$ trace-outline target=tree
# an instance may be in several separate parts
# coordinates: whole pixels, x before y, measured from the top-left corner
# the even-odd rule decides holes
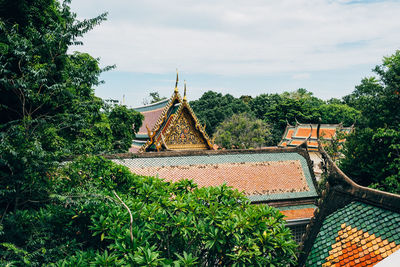
[[[232,117],[226,119],[218,126],[214,135],[216,144],[224,148],[230,149],[234,148],[238,148],[242,149],[247,148],[255,148],[264,146],[269,143],[270,143],[271,139],[270,130],[267,124],[261,120],[253,118],[250,114],[244,113],[239,114],[233,114]]]
[[[324,104],[319,107],[320,118],[323,123],[331,124],[335,124],[342,123],[346,126],[349,126],[360,120],[361,116],[361,112],[358,110],[345,104],[331,103],[329,104]]]
[[[157,92],[151,92],[149,95],[149,97],[150,99],[147,98],[143,100],[143,104],[146,105],[156,103],[162,100],[164,100],[167,98],[165,97],[160,97],[159,93]]]
[[[109,120],[113,138],[113,150],[117,152],[124,152],[128,150],[131,146],[134,138],[136,133],[142,125],[143,115],[137,112],[132,109],[129,109],[125,106],[119,105],[114,107],[108,115]]]
[[[133,174],[127,168],[100,157],[81,157],[57,170],[54,177],[55,187],[48,204],[39,210],[19,211],[6,217],[3,224],[4,228],[0,238],[0,243],[7,248],[0,251],[1,263],[24,264],[24,259],[33,264],[47,264],[57,262],[57,265],[76,266],[100,265],[127,266],[137,265],[152,266],[168,265],[189,266],[247,266],[252,265],[273,266],[286,266],[295,262],[295,241],[291,239],[290,231],[285,225],[282,214],[276,209],[265,205],[251,205],[244,195],[224,185],[217,187],[199,188],[193,182],[186,180],[175,183],[166,182],[154,177],[144,177]],[[20,250],[12,249],[12,245]]]
[[[240,99],[238,99],[229,94],[224,95],[212,91],[208,91],[202,95],[200,99],[189,102],[199,120],[204,124],[206,124],[206,132],[211,136],[215,132],[217,125],[234,114],[237,114],[245,112],[250,112],[249,107]]]
[[[364,78],[351,94],[343,99],[350,105],[360,110],[361,114],[360,122],[356,132],[347,138],[344,153],[346,157],[341,161],[340,166],[352,179],[364,185],[369,185],[395,193],[400,193],[399,154],[399,147],[400,141],[399,137],[400,121],[400,95],[399,91],[400,85],[400,51],[396,51],[392,56],[383,58],[383,64],[375,67],[374,71],[379,77]]]
[[[67,1],[61,5],[53,0],[43,0],[41,1],[3,1],[5,6],[15,6],[17,10],[7,13],[5,9],[0,8],[3,16],[0,22],[0,48],[2,52],[0,58],[0,141],[0,206],[6,210],[24,208],[34,205],[47,196],[49,183],[49,174],[60,160],[64,157],[76,154],[111,152],[116,147],[112,145],[121,142],[114,138],[109,118],[102,110],[104,104],[102,100],[94,95],[93,87],[103,82],[99,78],[100,73],[111,68],[99,69],[99,60],[84,53],[67,53],[69,45],[81,43],[77,39],[105,19],[106,13],[92,19],[81,21],[75,19],[76,15],[70,12]],[[132,125],[123,124],[120,123],[118,131],[122,133],[117,138],[123,138],[125,145],[116,148],[120,150],[127,147],[126,132],[131,137]],[[116,122],[118,115],[124,115],[120,112],[114,112],[110,120]],[[136,122],[141,118],[139,113],[130,113]],[[124,125],[127,131],[121,131]]]

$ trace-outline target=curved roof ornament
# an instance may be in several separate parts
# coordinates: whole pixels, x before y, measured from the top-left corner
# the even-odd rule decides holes
[[[187,101],[186,92],[186,80],[184,80],[184,94],[183,101]]]
[[[301,124],[298,122],[296,116],[295,118],[296,126]]]
[[[177,93],[178,93],[178,86],[177,88],[179,79],[178,76],[178,69],[176,69],[176,82],[174,92]]]

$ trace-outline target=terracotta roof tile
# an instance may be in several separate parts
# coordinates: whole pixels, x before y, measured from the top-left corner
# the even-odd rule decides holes
[[[151,131],[164,110],[164,107],[158,109],[142,112],[141,112],[144,117],[144,119],[141,127],[138,132],[139,135],[147,135],[147,131],[146,126],[147,125]]]
[[[245,193],[251,201],[260,201],[290,199],[306,197],[316,197],[317,193],[305,158],[297,153],[261,153],[241,154],[230,154],[204,155],[160,157],[157,158],[149,157],[125,159],[121,160],[119,159],[113,160],[128,167],[133,172],[141,175],[152,176],[157,176],[168,181],[177,181],[183,179],[191,179],[200,186],[216,186],[225,183]]]
[[[146,176],[153,176],[156,174],[161,178],[166,180],[175,182],[184,179],[191,179],[201,187],[210,186],[218,186],[224,183],[235,188],[249,196],[254,195],[261,195],[273,193],[281,193],[309,191],[300,161],[276,161],[274,162],[250,162],[232,163],[210,164],[202,164],[186,166],[173,166],[130,168],[134,173]]]
[[[315,208],[304,208],[302,209],[283,210],[281,210],[281,212],[284,216],[285,214],[285,220],[291,220],[307,218],[312,218]]]

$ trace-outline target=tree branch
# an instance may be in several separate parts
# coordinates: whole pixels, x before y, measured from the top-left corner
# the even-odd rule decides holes
[[[132,226],[133,222],[133,217],[131,212],[129,208],[121,199],[114,190],[112,191],[113,193],[123,205],[128,211],[130,216],[130,234],[131,242],[133,242]]]

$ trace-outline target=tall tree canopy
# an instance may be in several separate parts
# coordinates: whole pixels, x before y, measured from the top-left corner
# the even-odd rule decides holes
[[[215,143],[224,148],[231,149],[236,148],[241,149],[258,148],[270,143],[271,136],[269,126],[263,121],[259,119],[255,119],[253,115],[246,113],[242,113],[240,114],[233,114],[232,117],[225,119],[222,123],[218,125],[216,131],[214,135],[215,139]]]
[[[353,93],[343,98],[347,104],[359,110],[362,115],[356,132],[346,139],[347,140],[344,152],[345,156],[340,165],[343,170],[351,177],[358,182],[364,185],[371,185],[386,191],[400,193],[400,94],[399,90],[400,86],[400,51],[396,51],[392,56],[384,58],[382,64],[375,67],[374,72],[379,76],[362,79],[361,84],[356,87]]]
[[[99,68],[99,60],[85,53],[68,53],[69,46],[82,44],[78,39],[106,18],[106,13],[90,20],[78,21],[75,14],[71,12],[67,1],[61,4],[54,0],[42,0],[38,1],[24,0],[19,1],[5,0],[1,2],[0,37],[0,117],[0,188],[1,194],[0,203],[13,208],[29,204],[42,197],[48,182],[48,172],[61,157],[77,154],[98,153],[127,150],[141,122],[141,114],[125,108],[120,108],[108,113],[103,112],[104,104],[102,100],[94,95],[94,87],[102,82],[99,78],[100,73],[112,67]],[[128,117],[135,122],[135,130],[132,125],[122,124],[120,120]]]
[[[211,136],[215,132],[217,125],[234,114],[238,114],[244,112],[249,112],[250,110],[248,106],[240,99],[238,99],[229,94],[224,95],[212,91],[208,91],[202,95],[200,99],[189,102],[194,111],[196,115],[201,122],[206,124],[206,132]]]

